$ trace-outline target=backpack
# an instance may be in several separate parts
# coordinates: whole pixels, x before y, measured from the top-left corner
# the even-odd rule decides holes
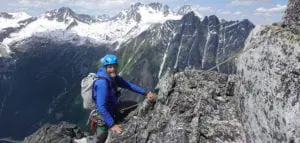
[[[94,84],[96,80],[101,79],[105,79],[107,82],[108,83],[107,79],[103,77],[98,77],[97,74],[93,73],[89,73],[89,75],[82,79],[81,84],[81,96],[83,100],[83,107],[84,109],[88,109],[92,110],[96,109],[96,103],[93,95],[94,93]]]

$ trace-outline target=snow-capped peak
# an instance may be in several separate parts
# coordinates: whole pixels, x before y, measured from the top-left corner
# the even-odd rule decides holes
[[[111,17],[109,15],[103,14],[101,15],[96,16],[96,19],[101,22],[102,21],[107,21],[111,19]]]
[[[120,19],[128,21],[133,20],[137,21],[135,22],[139,22],[141,21],[143,17],[148,16],[153,14],[154,15],[160,14],[161,16],[166,17],[170,15],[175,15],[175,13],[167,6],[160,3],[157,3],[143,4],[139,2],[130,6],[129,8],[121,11],[115,18],[116,19],[120,20]]]
[[[68,22],[69,20],[74,18],[76,14],[71,9],[67,7],[61,7],[63,8],[56,9],[49,11],[46,12],[43,16],[48,19],[50,20],[54,20],[54,19],[60,22]]]
[[[22,12],[10,13],[4,12],[0,12],[0,18],[9,19],[23,19],[23,20],[28,18],[31,16],[27,14],[28,13]]]
[[[17,12],[15,13],[8,13],[13,16],[14,19],[26,19],[32,16],[29,15],[25,12]]]
[[[104,43],[115,44],[119,45],[124,42],[131,38],[133,38],[149,28],[153,24],[163,23],[168,20],[177,20],[181,19],[184,13],[180,14],[177,11],[175,12],[167,6],[160,3],[153,3],[147,4],[137,3],[132,5],[128,8],[122,11],[116,16],[111,18],[106,15],[96,17],[92,17],[88,15],[84,14],[78,14],[73,11],[68,7],[64,7],[46,12],[39,17],[29,22],[17,32],[12,33],[1,42],[9,46],[14,43],[33,36],[43,37],[56,39],[60,41],[66,41],[83,44],[86,39],[96,43]]]
[[[203,17],[201,13],[199,12],[198,8],[190,5],[186,5],[182,6],[179,10],[178,8],[177,14],[180,15],[184,15],[190,12],[194,12],[196,16],[197,16],[202,19]]]
[[[18,27],[19,25],[18,21],[19,22],[22,21],[31,17],[31,16],[24,12],[11,13],[1,12],[0,15],[0,30],[5,28],[12,27]]]
[[[91,16],[84,14],[78,14],[76,13],[71,9],[67,7],[60,7],[62,8],[51,10],[52,11],[48,11],[43,15],[42,15],[43,17],[48,19],[51,20],[55,20],[59,22],[65,22],[67,23],[74,20],[75,19],[82,22],[87,23],[95,22],[96,20],[96,19],[91,17]]]
[[[193,9],[191,5],[185,5],[183,6],[179,9],[177,13],[181,15],[187,14],[188,13],[192,11],[193,11]]]

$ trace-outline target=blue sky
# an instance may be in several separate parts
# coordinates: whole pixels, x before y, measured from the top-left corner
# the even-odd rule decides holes
[[[146,0],[0,0],[0,12],[18,12],[22,11],[34,16],[40,15],[46,11],[59,8],[65,6],[72,8],[75,12],[80,13],[95,15],[107,14],[112,16],[119,12],[123,9],[129,7],[129,5],[137,2],[141,2],[146,4],[153,2],[159,2],[169,6],[170,7],[175,9],[180,7],[184,5],[192,5],[196,7],[201,14],[205,16],[214,14],[221,18],[228,20],[235,20],[248,19],[255,24],[269,24],[280,21],[286,7],[288,0],[156,0],[152,1]]]

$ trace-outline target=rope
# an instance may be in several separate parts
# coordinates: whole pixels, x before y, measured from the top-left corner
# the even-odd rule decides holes
[[[88,119],[86,125],[89,125],[90,121],[91,118],[94,112],[96,112],[96,109],[95,109],[91,111]]]
[[[220,66],[221,65],[225,64],[226,63],[234,58],[235,58],[245,52],[249,50],[250,49],[252,49],[250,48],[248,49],[247,49],[243,51],[243,50],[234,54],[234,55],[229,57],[225,60],[222,62],[217,64],[211,68],[207,70],[204,70],[204,73],[211,71],[216,68]]]
[[[132,105],[128,107],[121,109],[120,112],[122,113],[127,110],[135,107],[139,105],[139,103]]]
[[[247,49],[243,51],[243,50],[237,53],[236,53],[232,56],[223,61],[224,62],[219,63],[213,67],[207,70],[204,70],[204,73],[211,71],[219,66],[224,64],[231,60],[232,59],[236,57],[249,50],[250,49],[252,49],[250,48],[248,49]],[[132,105],[128,107],[121,109],[120,108],[120,112],[124,112],[125,111],[133,108],[139,105],[139,103]]]

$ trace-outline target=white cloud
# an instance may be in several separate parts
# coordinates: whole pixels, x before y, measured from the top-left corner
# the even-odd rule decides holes
[[[209,12],[213,11],[213,8],[209,6],[204,6],[196,5],[192,7],[199,12]]]
[[[231,11],[225,10],[226,11],[220,10],[218,12],[223,15],[227,15],[231,14]]]
[[[70,4],[70,5],[82,8],[91,9],[96,9],[109,8],[113,8],[126,6],[133,3],[138,2],[135,0],[80,0],[76,1],[73,1],[75,2]]]
[[[10,3],[9,5],[14,7],[25,8],[32,8],[30,7],[36,8],[45,6],[49,5],[51,1],[47,1],[35,0],[18,0],[18,1]]]
[[[241,15],[243,13],[239,11],[237,11],[232,14],[234,15]]]
[[[278,4],[274,7],[270,8],[266,8],[262,7],[258,8],[255,10],[255,14],[258,15],[270,16],[275,13],[280,13],[285,10],[287,6],[286,5],[282,5]]]
[[[121,6],[127,6],[130,4],[135,3],[139,0],[11,0],[9,4],[7,4],[14,7],[23,8],[36,8],[45,7],[51,5],[55,6],[56,5],[58,4],[66,6],[74,6],[79,8],[92,9],[112,8],[118,7]]]
[[[64,6],[69,7],[75,10],[84,11],[91,14],[106,14],[113,15],[117,13],[121,10],[128,7],[130,5],[135,3],[139,1],[142,2],[146,2],[146,0],[7,0],[7,4],[12,10],[9,11],[16,11],[16,10],[20,11],[26,9],[26,11],[30,11],[31,8],[37,10],[37,9],[46,11],[47,10],[55,9]]]
[[[247,6],[252,5],[266,3],[270,1],[268,0],[234,0],[230,2],[229,5],[234,6]]]

